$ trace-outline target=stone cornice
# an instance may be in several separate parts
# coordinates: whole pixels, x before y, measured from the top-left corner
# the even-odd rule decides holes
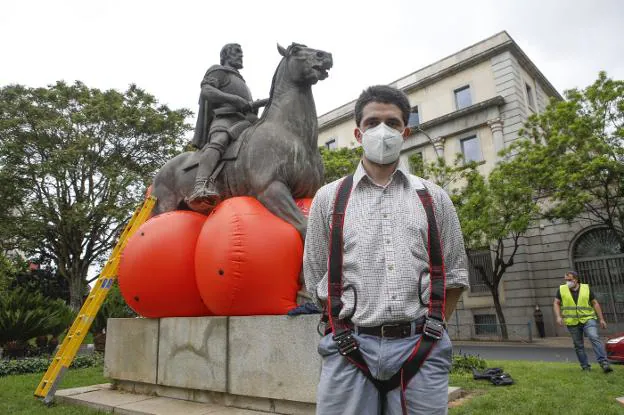
[[[501,96],[496,96],[496,97],[477,103],[465,108],[444,115],[425,122],[418,125],[419,129],[420,129],[427,130],[432,128],[438,125],[443,124],[467,115],[482,111],[493,106],[500,106],[505,104],[505,99]],[[418,133],[418,129],[413,129],[412,134]]]
[[[518,60],[524,69],[536,78],[548,96],[552,96],[558,99],[563,100],[561,95],[532,62],[509,35],[504,31],[416,71],[389,84],[398,88],[408,93],[414,90],[423,88],[440,80],[468,68],[476,65],[506,51],[510,51]],[[340,123],[353,117],[353,113],[356,101],[354,100],[318,117],[319,119],[319,129],[323,130]],[[463,55],[471,55],[454,63],[452,61],[459,58]],[[435,66],[441,66],[440,70],[435,70]],[[431,75],[425,75],[430,71]]]

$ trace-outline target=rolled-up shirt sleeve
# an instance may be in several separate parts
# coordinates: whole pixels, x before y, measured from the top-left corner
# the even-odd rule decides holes
[[[322,306],[322,301],[318,298],[317,291],[318,284],[327,276],[327,269],[329,238],[329,233],[327,217],[328,211],[328,199],[327,188],[325,187],[318,191],[312,202],[309,214],[307,230],[305,242],[303,264],[304,278],[307,291],[312,295],[317,305]]]
[[[469,278],[467,266],[467,259],[463,236],[458,216],[455,208],[448,194],[441,188],[436,198],[441,212],[441,219],[439,219],[441,240],[443,251],[446,274],[446,288],[469,288]]]

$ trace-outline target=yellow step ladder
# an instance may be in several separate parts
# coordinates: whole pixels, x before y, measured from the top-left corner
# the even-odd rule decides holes
[[[150,196],[145,201],[143,205],[138,208],[125,228],[95,284],[81,308],[49,367],[34,393],[36,397],[43,398],[43,402],[49,405],[53,400],[56,390],[65,372],[70,366],[92,323],[116,278],[121,254],[129,238],[149,217],[156,201],[155,197]]]

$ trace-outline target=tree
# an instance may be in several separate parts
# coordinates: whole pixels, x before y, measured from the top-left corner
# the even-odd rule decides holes
[[[448,191],[455,205],[462,229],[468,261],[490,291],[501,328],[502,339],[509,339],[505,318],[500,302],[499,287],[508,269],[513,266],[515,256],[520,245],[520,239],[527,231],[532,222],[536,220],[538,211],[537,203],[532,197],[534,191],[524,175],[510,175],[510,167],[505,163],[499,163],[486,178],[479,171],[479,162],[465,162],[462,155],[458,154],[452,165],[448,165],[442,157],[427,164],[417,159],[409,158],[410,166],[415,175],[420,169],[420,176],[437,184]],[[488,260],[494,255],[493,268],[491,272],[471,259],[471,252],[488,251]]]
[[[20,271],[16,273],[8,289],[13,290],[20,288],[28,292],[42,294],[45,298],[54,299],[61,299],[69,305],[70,299],[69,284],[67,279],[63,278],[54,268],[47,266],[41,266],[37,264],[30,263],[27,267],[23,267]],[[30,265],[36,265],[36,267],[31,267]]]
[[[9,202],[0,202],[0,240],[30,256],[53,262],[60,275],[68,280],[72,309],[80,308],[88,268],[106,255],[132,212],[143,198],[145,188],[158,168],[182,148],[184,134],[191,128],[184,120],[190,113],[187,109],[172,110],[164,105],[159,105],[154,97],[133,84],[123,93],[113,90],[91,89],[79,81],[70,86],[62,81],[45,88],[30,88],[20,85],[10,85],[0,89],[0,182],[3,192],[11,196]]]
[[[605,72],[601,72],[593,84],[582,90],[572,89],[565,92],[566,101],[551,101],[544,112],[531,116],[520,134],[523,139],[509,149],[506,154],[514,157],[510,160],[510,174],[529,176],[535,188],[535,196],[545,202],[541,207],[546,218],[570,221],[579,217],[609,228],[619,240],[621,252],[624,252],[624,81],[610,80]]]
[[[539,211],[538,203],[533,197],[533,190],[525,176],[509,174],[508,167],[505,163],[499,163],[485,179],[474,166],[465,172],[466,185],[460,190],[453,193],[452,197],[456,207],[467,251],[487,250],[494,255],[493,271],[490,275],[482,266],[472,264],[491,293],[504,340],[508,339],[506,323],[500,302],[499,286],[508,269],[514,265],[514,259],[520,245],[520,239],[536,219]]]
[[[359,147],[353,149],[345,148],[330,150],[324,147],[319,147],[325,170],[325,184],[330,183],[352,173],[356,170],[357,166],[361,159],[363,150]]]
[[[475,170],[477,165],[475,162],[465,162],[461,153],[457,155],[452,165],[447,164],[444,158],[438,156],[433,162],[425,163],[422,157],[422,153],[414,153],[408,157],[408,162],[411,173],[432,182],[445,189],[457,183],[463,178],[467,171]]]
[[[16,275],[18,272],[19,265],[16,260],[5,255],[0,252],[0,297],[6,295],[10,287],[14,282]]]

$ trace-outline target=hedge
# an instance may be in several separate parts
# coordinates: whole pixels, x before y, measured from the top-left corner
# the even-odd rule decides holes
[[[48,368],[52,361],[52,358],[30,357],[30,358],[7,360],[0,360],[0,377],[6,376],[32,373],[45,372]],[[73,361],[70,368],[85,368],[103,365],[103,354],[99,353],[95,353],[90,355],[78,355]]]

